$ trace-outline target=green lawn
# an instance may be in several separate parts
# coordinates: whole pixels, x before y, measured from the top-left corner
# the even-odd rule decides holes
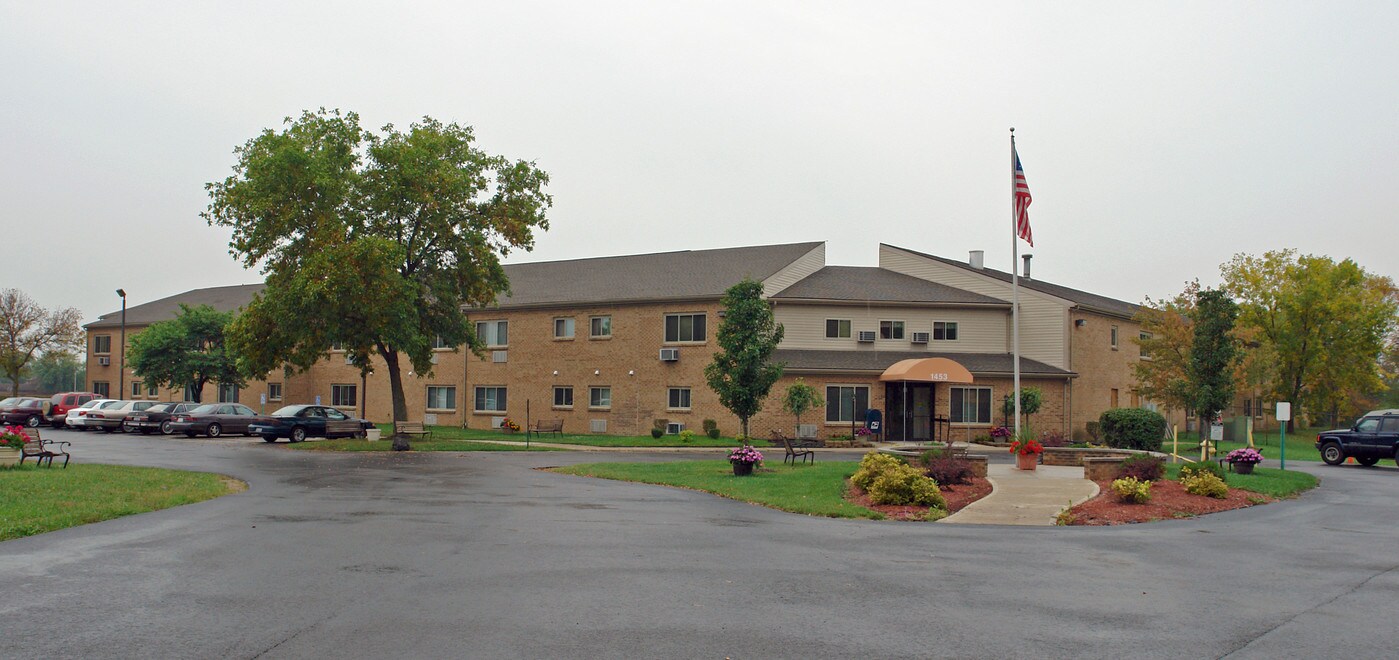
[[[736,447],[742,444],[731,438],[711,439],[697,432],[690,442],[683,442],[678,435],[663,435],[659,440],[648,435],[631,436],[579,434],[549,434],[532,436],[531,442],[543,442],[605,447]],[[483,440],[525,442],[525,432],[507,434],[497,430],[464,428],[449,426],[430,426],[433,440]],[[391,434],[392,424],[380,424],[385,439]]]
[[[681,461],[657,463],[594,463],[552,468],[562,473],[693,489],[790,512],[829,517],[882,519],[883,515],[878,512],[854,505],[844,500],[847,479],[859,465],[853,462],[830,462],[811,465],[790,466],[769,462],[769,467],[756,471],[752,476],[735,477],[728,461]]]
[[[1312,429],[1303,429],[1286,435],[1286,457],[1288,461],[1320,462],[1321,458],[1315,446],[1315,439],[1320,430]],[[1259,450],[1268,461],[1264,465],[1276,466],[1281,453],[1280,439],[1276,430],[1266,434],[1254,433],[1255,448]],[[1200,453],[1197,434],[1193,433],[1181,433],[1179,439],[1180,455],[1187,458],[1198,458]],[[1218,442],[1219,451],[1224,454],[1231,450],[1244,447],[1246,443],[1232,442]],[[1162,452],[1171,453],[1171,442],[1167,439],[1163,444]]]
[[[435,432],[432,441],[410,441],[411,451],[567,451],[560,448],[532,446],[527,448],[522,444],[501,444],[456,440],[438,440]],[[299,443],[291,443],[286,446],[292,449],[314,451],[391,451],[393,442],[388,437],[372,442],[360,439],[311,440]]]
[[[1231,487],[1263,494],[1276,498],[1287,498],[1315,487],[1319,480],[1313,475],[1293,470],[1285,470],[1257,467],[1252,474],[1244,475],[1233,473],[1226,473],[1226,484]],[[1167,478],[1174,480],[1178,478],[1181,464],[1167,464]]]
[[[222,475],[154,468],[75,463],[66,468],[39,468],[29,464],[0,470],[0,541],[206,500],[243,489],[243,483]]]

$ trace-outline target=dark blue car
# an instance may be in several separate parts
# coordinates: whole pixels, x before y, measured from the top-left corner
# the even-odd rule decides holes
[[[373,424],[365,420],[349,417],[336,408],[317,405],[290,405],[277,410],[267,416],[260,416],[249,425],[249,434],[261,436],[266,442],[274,442],[279,438],[287,438],[292,442],[300,442],[309,437],[333,438],[338,437],[363,437],[366,429],[373,428]]]

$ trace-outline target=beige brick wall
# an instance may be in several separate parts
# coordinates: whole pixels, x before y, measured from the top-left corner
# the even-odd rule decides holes
[[[1141,326],[1134,321],[1077,310],[1071,313],[1071,336],[1072,370],[1079,374],[1072,387],[1072,407],[1071,422],[1074,439],[1087,439],[1086,422],[1097,421],[1102,412],[1112,407],[1113,389],[1117,390],[1117,407],[1137,407],[1146,403],[1132,393],[1136,383],[1132,368],[1140,359],[1140,347],[1133,341],[1140,336]],[[1183,418],[1182,411],[1169,412],[1158,408],[1173,423],[1180,423]],[[1118,329],[1118,344],[1115,350],[1112,345],[1110,332],[1114,326]]]

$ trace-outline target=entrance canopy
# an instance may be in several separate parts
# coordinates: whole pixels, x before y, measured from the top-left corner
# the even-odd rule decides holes
[[[967,369],[955,361],[945,358],[904,359],[888,367],[880,376],[880,381],[942,382],[964,384],[973,382],[973,377]]]

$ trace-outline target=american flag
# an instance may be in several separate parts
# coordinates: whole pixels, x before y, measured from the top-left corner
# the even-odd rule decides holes
[[[1018,154],[1013,147],[1014,172],[1014,192],[1013,201],[1017,235],[1033,247],[1032,233],[1028,218],[1028,209],[1032,200]]]

